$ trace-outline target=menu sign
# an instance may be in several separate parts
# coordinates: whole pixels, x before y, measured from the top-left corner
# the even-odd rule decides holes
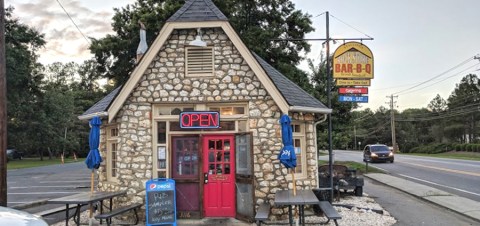
[[[172,225],[176,225],[176,210],[175,187],[175,180],[159,178],[147,181],[146,186],[146,204],[147,226],[154,225],[163,225],[167,224]]]

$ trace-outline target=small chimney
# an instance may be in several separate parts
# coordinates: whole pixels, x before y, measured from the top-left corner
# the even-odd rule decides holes
[[[146,42],[146,29],[144,24],[139,20],[138,22],[140,25],[140,41],[139,45],[137,49],[136,62],[138,64],[148,48],[148,46]]]

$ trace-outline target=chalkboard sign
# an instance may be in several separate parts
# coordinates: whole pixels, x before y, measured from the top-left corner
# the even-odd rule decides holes
[[[166,179],[160,178],[147,181],[146,186],[146,210],[147,226],[164,225],[172,225],[176,226],[176,208],[175,181],[171,179]]]

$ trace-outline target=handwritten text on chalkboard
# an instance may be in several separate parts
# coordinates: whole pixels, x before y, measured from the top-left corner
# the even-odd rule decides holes
[[[175,220],[174,194],[174,190],[168,190],[166,191],[151,191],[147,192],[148,204],[148,220],[150,224],[154,224],[174,222]]]

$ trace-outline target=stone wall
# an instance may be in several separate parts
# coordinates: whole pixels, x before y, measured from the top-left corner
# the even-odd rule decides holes
[[[287,172],[277,159],[278,151],[282,148],[279,120],[281,113],[277,105],[242,57],[236,48],[221,29],[203,29],[203,40],[214,47],[214,58],[215,72],[213,77],[185,77],[185,45],[195,38],[196,30],[175,30],[170,36],[150,65],[126,101],[114,120],[119,126],[119,133],[120,139],[118,165],[118,182],[106,182],[106,171],[104,165],[100,169],[99,186],[100,190],[115,190],[127,188],[128,199],[123,201],[143,202],[145,195],[145,182],[151,178],[153,165],[152,160],[152,130],[151,113],[154,104],[169,103],[193,103],[224,102],[248,102],[249,128],[253,135],[254,168],[256,189],[255,193],[256,203],[273,202],[273,196],[276,190],[286,187],[292,188],[292,183],[286,183],[285,176]],[[306,125],[308,168],[309,172],[307,178],[297,181],[297,189],[309,189],[316,187],[315,164],[316,159],[312,123]],[[313,121],[313,116],[296,115],[294,119]],[[104,138],[101,149],[106,151]],[[280,213],[284,209],[280,209],[275,212]]]

